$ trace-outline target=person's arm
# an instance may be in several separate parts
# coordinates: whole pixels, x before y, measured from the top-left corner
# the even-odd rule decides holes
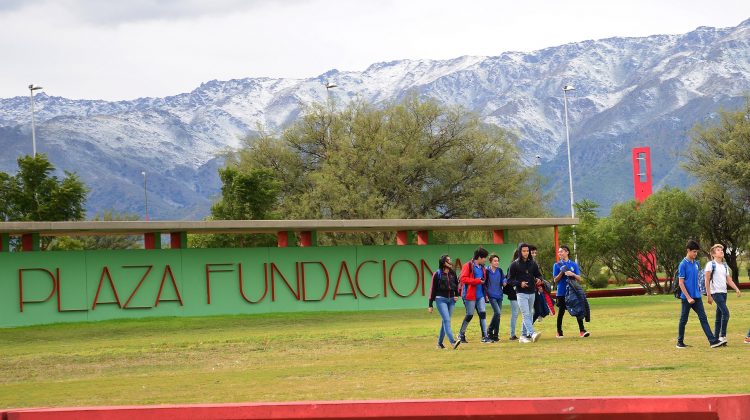
[[[561,279],[563,275],[564,274],[560,268],[560,267],[559,263],[555,263],[554,265],[553,263],[553,279],[554,283],[558,283]]]
[[[728,285],[729,285],[735,290],[737,297],[741,297],[741,291],[733,281],[733,280],[729,273],[729,271],[727,268],[727,272],[726,281]]]
[[[572,264],[573,270],[570,270],[566,271],[565,275],[569,277],[574,279],[579,282],[581,281],[580,268],[577,264]]]
[[[707,298],[707,302],[709,305],[713,305],[713,300],[710,287],[711,280],[713,275],[713,271],[708,268],[711,267],[711,261],[709,261],[706,266],[704,273],[705,284],[704,284],[706,292]]]
[[[684,277],[679,277],[679,285],[682,292],[687,298],[688,302],[692,305],[695,301],[694,300],[687,291],[684,282],[685,281]]]
[[[433,309],[433,302],[435,301],[437,290],[437,275],[440,271],[436,271],[433,275],[432,278],[432,282],[430,292],[430,296],[428,306],[428,311],[431,313]]]

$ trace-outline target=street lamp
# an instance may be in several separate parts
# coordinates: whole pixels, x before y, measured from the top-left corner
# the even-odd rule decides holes
[[[568,116],[567,97],[567,93],[576,89],[571,85],[564,85],[562,89],[564,94],[564,117],[566,134],[567,152],[569,176],[570,206],[571,214],[571,218],[575,218],[572,172],[570,146],[569,133]],[[573,237],[573,251],[575,260],[577,263],[576,234],[574,225],[572,229]]]
[[[35,86],[31,83],[28,87],[30,91],[31,114],[32,120],[31,130],[32,134],[32,145],[33,157],[36,157],[36,151],[35,130],[35,119],[33,93],[36,90],[40,90],[44,88],[40,86]]]
[[[327,99],[329,107],[329,112],[333,113],[333,102],[331,96],[330,89],[336,88],[338,86],[334,83],[330,83],[332,82],[327,81],[324,86],[325,86],[327,94]],[[331,139],[330,128],[331,121],[329,121],[326,130],[327,141],[330,142]]]
[[[149,221],[148,208],[147,186],[147,175],[145,171],[142,171],[141,173],[143,177],[144,193],[145,221]]]

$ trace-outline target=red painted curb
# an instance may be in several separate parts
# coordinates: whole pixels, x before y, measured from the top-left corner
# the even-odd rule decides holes
[[[222,404],[104,407],[55,408],[19,410],[8,410],[8,420],[79,420],[170,419],[200,419],[204,420],[233,419],[264,419],[317,420],[328,419],[345,420],[358,418],[371,419],[404,420],[418,419],[483,420],[507,418],[521,418],[526,420],[547,419],[652,419],[657,420],[730,419],[745,418],[750,409],[750,394],[722,395],[651,397],[592,397],[572,398],[437,400],[365,401],[269,403]]]

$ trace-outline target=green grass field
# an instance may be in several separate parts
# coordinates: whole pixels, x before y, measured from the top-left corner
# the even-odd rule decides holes
[[[593,318],[588,327],[593,336],[586,339],[575,338],[576,322],[567,316],[564,326],[570,338],[555,340],[554,318],[547,318],[537,325],[543,333],[539,342],[530,345],[506,341],[510,308],[506,301],[501,322],[501,343],[480,344],[476,316],[469,329],[469,342],[455,351],[434,349],[440,317],[425,310],[285,314],[191,318],[166,318],[0,329],[0,408],[19,407],[316,400],[373,399],[647,395],[730,393],[750,393],[750,346],[741,343],[750,325],[750,296],[738,298],[730,294],[729,346],[711,350],[693,313],[688,323],[685,341],[693,347],[682,350],[674,348],[680,303],[669,295],[591,299]],[[453,331],[458,329],[464,308],[457,306],[453,321]],[[713,326],[713,307],[709,308],[709,322]]]

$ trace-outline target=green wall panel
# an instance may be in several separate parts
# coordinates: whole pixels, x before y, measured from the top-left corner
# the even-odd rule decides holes
[[[432,274],[441,255],[448,253],[457,261],[464,263],[470,260],[477,245],[394,246],[369,246],[215,249],[108,250],[52,252],[0,253],[0,327],[154,316],[187,316],[281,312],[396,309],[426,307]],[[507,267],[514,249],[512,245],[487,245],[487,250],[501,255],[501,267]]]

